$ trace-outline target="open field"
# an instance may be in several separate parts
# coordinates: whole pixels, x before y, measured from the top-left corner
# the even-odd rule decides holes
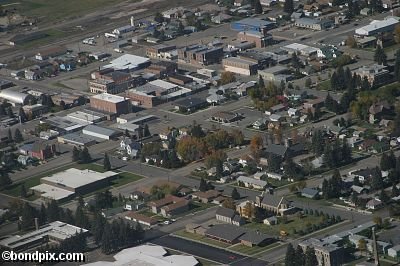
[[[250,223],[243,226],[251,229],[260,231],[260,232],[275,236],[279,236],[280,231],[285,231],[290,235],[296,234],[301,231],[306,231],[310,225],[316,225],[322,222],[323,217],[319,216],[308,215],[301,218],[297,217],[289,218],[287,224],[279,224],[270,226],[262,223]]]
[[[12,7],[17,9],[21,14],[30,17],[37,17],[41,21],[48,23],[52,21],[56,21],[63,20],[69,18],[76,18],[97,10],[106,8],[113,5],[124,2],[138,2],[135,0],[71,0],[66,1],[62,0],[22,0],[17,2],[19,4],[12,5]],[[7,0],[2,3],[3,5],[15,3],[16,1],[11,0]]]

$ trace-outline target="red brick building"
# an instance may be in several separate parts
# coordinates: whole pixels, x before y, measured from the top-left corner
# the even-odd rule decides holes
[[[105,93],[101,94],[95,95],[90,98],[90,104],[91,108],[101,111],[117,115],[129,113],[130,111],[130,100],[120,96]]]

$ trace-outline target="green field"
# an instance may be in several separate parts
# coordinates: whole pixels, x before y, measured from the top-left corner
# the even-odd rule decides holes
[[[290,235],[292,235],[294,230],[298,232],[302,230],[302,231],[306,231],[307,225],[311,225],[318,224],[322,221],[323,217],[319,216],[308,215],[301,218],[294,216],[293,218],[289,218],[287,224],[279,224],[271,226],[260,223],[250,223],[243,226],[245,227],[265,233],[270,235],[279,236],[281,231],[286,231]]]
[[[11,8],[15,8],[23,15],[31,17],[35,17],[39,18],[41,22],[47,23],[59,20],[63,20],[67,18],[77,18],[89,13],[97,10],[106,8],[122,2],[136,2],[133,0],[128,1],[124,0],[22,0],[18,1],[12,0],[5,0],[7,1],[2,1],[2,5],[13,4],[8,7]]]
[[[56,40],[63,37],[67,36],[68,32],[60,31],[62,30],[53,29],[49,29],[44,31],[47,35],[46,37],[40,38],[36,40],[29,41],[23,44],[19,45],[19,47],[26,48],[30,48],[46,44]]]

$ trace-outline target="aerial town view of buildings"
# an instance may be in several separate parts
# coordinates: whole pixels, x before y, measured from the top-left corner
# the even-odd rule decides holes
[[[359,266],[400,264],[400,2],[396,0],[171,0],[67,0],[5,0],[0,2],[0,251],[20,252],[83,253],[84,261],[46,262],[53,265],[175,265],[179,266],[212,265]],[[11,265],[16,263],[2,258],[0,264]],[[32,261],[23,264],[37,265]]]

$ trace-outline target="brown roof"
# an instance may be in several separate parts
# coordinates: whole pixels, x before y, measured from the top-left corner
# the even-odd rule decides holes
[[[185,200],[184,198],[180,198],[172,195],[168,195],[164,198],[159,200],[149,202],[148,205],[148,206],[153,207],[162,207],[169,204],[174,203]]]
[[[133,211],[129,211],[125,213],[125,217],[129,217],[131,220],[140,221],[147,223],[149,223],[151,225],[156,224],[158,221],[155,219]]]
[[[198,191],[200,192],[193,193],[192,195],[197,197],[200,198],[210,199],[213,198],[218,197],[221,193],[215,190],[209,190],[205,192]]]
[[[165,210],[166,211],[170,211],[180,208],[184,206],[187,206],[190,202],[191,201],[184,199],[182,199],[179,201],[166,206],[165,206],[161,208]]]

